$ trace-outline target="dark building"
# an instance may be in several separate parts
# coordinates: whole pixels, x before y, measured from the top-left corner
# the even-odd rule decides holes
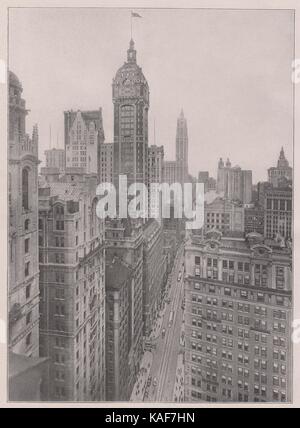
[[[144,227],[143,233],[144,239],[144,247],[143,252],[144,256],[143,265],[143,312],[144,334],[146,336],[148,335],[157,316],[160,308],[162,295],[163,286],[166,276],[166,256],[164,255],[163,240],[163,230],[161,225],[155,219],[151,219]]]
[[[112,85],[112,92],[114,108],[114,179],[116,188],[118,189],[119,175],[123,174],[127,176],[128,184],[136,182],[142,182],[147,184],[148,180],[147,176],[148,164],[148,120],[149,98],[149,87],[141,68],[137,65],[136,58],[136,52],[132,39],[127,53],[127,61],[117,72]]]
[[[135,378],[134,377],[135,373],[131,369],[129,358],[132,344],[132,339],[133,307],[132,299],[134,291],[134,282],[132,269],[117,257],[106,264],[106,278],[105,282],[106,296],[106,401],[129,401],[133,387]]]

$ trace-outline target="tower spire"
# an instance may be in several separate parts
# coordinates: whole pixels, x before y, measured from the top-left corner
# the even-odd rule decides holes
[[[131,39],[129,45],[129,49],[127,51],[127,62],[134,63],[136,63],[136,50],[134,48],[134,42],[132,38]]]

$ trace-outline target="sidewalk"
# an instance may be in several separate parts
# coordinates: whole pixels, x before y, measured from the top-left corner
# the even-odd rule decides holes
[[[176,402],[183,402],[184,400],[184,370],[183,353],[179,353],[177,361],[176,378],[174,386],[173,395],[173,400]]]
[[[146,351],[143,356],[141,363],[141,366],[139,374],[138,372],[137,380],[134,386],[130,399],[130,401],[143,401],[147,383],[148,377],[151,369],[153,358],[153,356],[151,352]]]

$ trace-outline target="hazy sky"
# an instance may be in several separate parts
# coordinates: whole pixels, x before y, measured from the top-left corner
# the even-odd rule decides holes
[[[149,145],[154,143],[154,118],[156,125],[156,144],[165,146],[165,159],[175,159],[175,143],[176,121],[182,107],[188,122],[189,144],[189,170],[195,176],[199,170],[208,170],[215,177],[219,157],[230,158],[233,164],[238,164],[243,168],[253,170],[253,180],[266,179],[267,168],[276,164],[281,145],[292,162],[293,120],[293,104],[291,74],[294,40],[292,11],[262,11],[178,10],[136,9],[144,18],[133,20],[133,35],[137,52],[137,62],[142,68],[150,88],[149,133]],[[23,95],[30,110],[27,120],[27,132],[31,133],[32,124],[38,123],[40,138],[40,160],[44,159],[43,151],[49,147],[49,125],[52,129],[52,147],[57,146],[63,149],[63,111],[70,109],[103,109],[104,129],[107,142],[113,141],[113,128],[112,79],[118,69],[125,61],[130,38],[130,11],[126,9],[66,8],[10,9],[10,69],[16,73],[23,85]]]

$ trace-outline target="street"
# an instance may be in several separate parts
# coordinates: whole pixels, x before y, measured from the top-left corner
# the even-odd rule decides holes
[[[156,333],[152,340],[156,345],[156,349],[152,350],[153,356],[153,360],[149,376],[151,383],[146,390],[144,401],[156,401],[163,402],[174,401],[174,389],[177,372],[178,356],[183,353],[183,348],[180,342],[180,337],[182,332],[183,312],[182,305],[184,294],[184,277],[183,266],[184,248],[181,244],[177,254],[173,269],[170,275],[170,288],[166,296],[166,300],[170,299],[170,303],[166,305],[161,317]],[[173,320],[169,321],[171,312],[173,313]],[[165,336],[162,338],[162,332],[165,328]],[[181,279],[178,281],[179,272],[181,272]],[[155,386],[154,378],[158,382]],[[178,385],[175,386],[178,390]]]

